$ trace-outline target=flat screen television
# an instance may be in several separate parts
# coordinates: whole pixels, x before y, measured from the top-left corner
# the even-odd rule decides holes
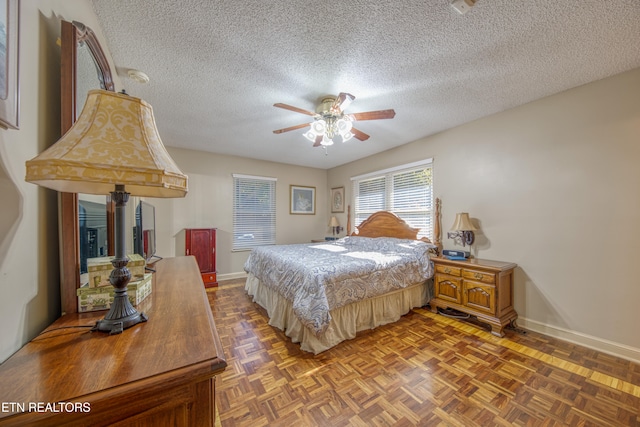
[[[142,256],[148,263],[156,254],[156,243],[155,220],[155,207],[147,202],[140,201],[136,209],[135,220],[136,218],[136,224],[134,228],[134,252]]]

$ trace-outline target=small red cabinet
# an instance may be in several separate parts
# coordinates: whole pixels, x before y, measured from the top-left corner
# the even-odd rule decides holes
[[[185,255],[193,255],[197,261],[205,287],[213,287],[218,286],[216,266],[216,228],[203,228],[201,229],[185,229]]]

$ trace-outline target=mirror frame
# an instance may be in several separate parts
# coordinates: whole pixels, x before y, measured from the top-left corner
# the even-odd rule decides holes
[[[85,42],[92,54],[97,67],[101,88],[110,91],[115,91],[113,80],[109,64],[97,38],[91,29],[79,22],[70,22],[62,20],[61,28],[61,135],[65,134],[75,122],[77,117],[77,79],[78,75],[77,62],[78,45]],[[61,296],[62,313],[76,313],[78,309],[76,290],[80,287],[79,215],[78,202],[78,193],[60,193],[60,230]],[[108,254],[113,256],[113,226],[114,210],[113,203],[107,203]]]

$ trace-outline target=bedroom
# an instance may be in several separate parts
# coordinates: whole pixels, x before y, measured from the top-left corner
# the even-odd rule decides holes
[[[635,164],[640,155],[640,64],[636,55],[634,66],[625,72],[486,117],[388,151],[326,170],[169,147],[170,154],[190,177],[190,196],[181,200],[152,200],[163,216],[158,218],[158,253],[168,257],[175,254],[173,235],[184,227],[209,226],[231,231],[231,173],[278,176],[278,243],[313,240],[326,234],[329,215],[329,189],[345,185],[347,200],[350,196],[350,177],[433,157],[436,195],[442,198],[444,232],[451,226],[456,212],[467,211],[481,224],[476,248],[478,257],[517,262],[515,296],[519,325],[640,362],[640,339],[634,326],[640,323],[638,278],[633,274],[635,239],[640,233],[639,171]],[[2,168],[0,193],[6,201],[1,214],[0,287],[5,296],[0,304],[3,331],[0,338],[0,361],[7,358],[59,315],[56,279],[59,275],[55,195],[24,182],[24,162],[55,140],[58,129],[57,98],[58,77],[52,73],[59,65],[52,43],[59,31],[59,19],[76,19],[94,28],[101,28],[88,2],[32,1],[22,3],[21,66],[21,129],[0,132]],[[288,214],[288,189],[290,184],[316,186],[318,211],[311,219]],[[246,254],[222,250],[217,261],[223,278],[241,273]],[[338,215],[341,224],[346,223],[346,215]],[[444,238],[445,248],[453,245]]]

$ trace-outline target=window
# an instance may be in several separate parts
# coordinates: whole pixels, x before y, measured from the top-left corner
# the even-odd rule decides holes
[[[276,197],[275,199],[276,179],[272,178],[233,174],[234,193],[233,198],[233,250],[246,250],[258,246],[275,244]]]
[[[432,159],[426,160],[351,178],[353,182],[354,208],[354,222],[356,226],[377,211],[384,210],[395,213],[412,227],[421,229],[417,237],[433,238],[433,200],[432,177]]]

